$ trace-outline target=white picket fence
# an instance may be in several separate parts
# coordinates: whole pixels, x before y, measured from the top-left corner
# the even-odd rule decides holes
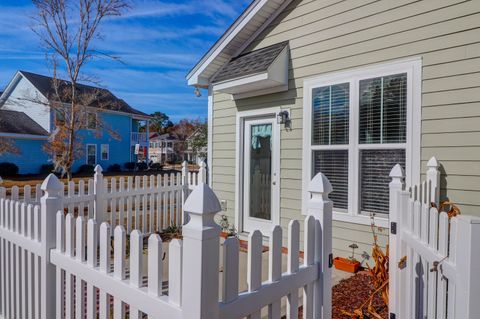
[[[82,180],[77,182],[71,181],[66,184],[62,184],[63,204],[64,209],[75,216],[82,215],[86,218],[93,218],[100,224],[104,221],[109,221],[112,233],[115,226],[123,225],[128,233],[135,229],[140,229],[144,233],[149,233],[161,231],[170,226],[179,226],[183,224],[182,206],[190,191],[200,184],[206,181],[206,170],[205,163],[201,163],[198,172],[189,171],[188,165],[185,161],[182,165],[182,172],[158,175],[112,178],[103,177],[101,165],[96,165],[94,176],[86,182]],[[10,190],[10,197],[6,196],[7,192],[5,188],[0,188],[0,198],[8,198],[24,202],[28,204],[39,204],[42,195],[41,184],[33,186],[25,185],[22,192],[18,186],[13,186]]]
[[[5,198],[0,198],[0,317],[9,319],[18,318],[90,318],[141,318],[145,315],[149,318],[187,319],[260,318],[262,309],[268,309],[269,318],[281,318],[281,298],[287,299],[287,318],[294,319],[298,316],[299,289],[302,290],[303,318],[331,318],[331,255],[332,203],[327,197],[333,188],[323,174],[318,174],[312,181],[309,189],[312,195],[304,224],[304,258],[300,266],[300,222],[291,220],[288,229],[288,270],[282,274],[282,228],[275,226],[269,239],[269,279],[262,282],[262,234],[257,230],[249,235],[247,275],[248,291],[239,292],[239,243],[237,238],[227,238],[221,250],[220,241],[220,228],[214,221],[215,214],[221,210],[217,197],[205,183],[198,184],[185,202],[184,209],[189,218],[187,224],[183,226],[183,240],[172,240],[168,246],[168,275],[163,277],[163,244],[158,234],[149,235],[147,249],[142,245],[147,235],[137,228],[129,234],[122,224],[115,227],[112,245],[111,226],[108,221],[101,223],[92,217],[91,209],[99,209],[92,205],[85,206],[86,215],[65,212],[64,185],[51,173],[40,187],[44,193],[38,205]],[[220,272],[220,250],[223,268]],[[135,196],[127,191],[127,196]]]
[[[390,213],[391,231],[389,239],[390,253],[390,287],[389,310],[391,319],[416,318],[437,319],[471,319],[480,318],[480,218],[462,215],[449,219],[448,215],[432,207],[431,203],[439,204],[439,166],[436,158],[431,158],[427,165],[426,180],[405,191],[404,173],[399,164],[391,170],[390,197]]]

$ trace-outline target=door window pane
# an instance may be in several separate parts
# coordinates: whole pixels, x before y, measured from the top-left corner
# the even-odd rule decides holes
[[[249,190],[250,194],[249,213],[251,217],[267,220],[271,220],[271,197],[272,151],[272,124],[251,125],[250,154],[250,158],[246,160],[250,161],[250,185]]]
[[[104,160],[108,160],[109,158],[109,145],[107,144],[102,144],[101,147],[101,159]]]
[[[389,184],[391,180],[389,176],[390,172],[394,166],[398,163],[405,169],[405,149],[396,149],[392,150],[362,150],[360,154],[361,162],[360,168],[361,182],[361,212],[389,214]]]
[[[340,84],[312,89],[312,145],[329,145],[348,144],[349,126],[349,83]]]
[[[323,150],[321,151],[313,151],[313,174],[312,179],[318,172],[322,172],[329,180],[332,185],[333,190],[329,197],[333,202],[334,207],[337,208],[348,209],[348,150]]]
[[[363,80],[359,81],[359,105],[360,117],[359,122],[359,140],[360,144],[406,143],[406,124],[407,74],[398,74],[396,75],[387,76]]]

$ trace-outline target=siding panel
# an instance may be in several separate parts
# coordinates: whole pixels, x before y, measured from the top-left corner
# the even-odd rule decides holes
[[[288,40],[291,48],[288,91],[235,101],[225,94],[214,94],[213,131],[214,136],[213,167],[214,176],[213,185],[217,192],[230,195],[235,193],[235,178],[232,170],[235,166],[235,120],[237,111],[276,106],[291,109],[292,131],[281,130],[281,224],[286,225],[291,218],[302,219],[301,212],[302,129],[303,83],[305,78],[411,57],[421,57],[423,66],[422,101],[422,144],[421,157],[422,171],[430,156],[436,156],[442,164],[442,195],[460,204],[463,213],[480,214],[480,2],[459,0],[418,1],[412,0],[350,0],[308,1],[294,0],[249,47],[253,49]],[[369,226],[334,221],[334,253],[342,255],[350,254],[348,245],[355,241],[360,245],[359,254],[364,250],[370,253],[372,240]],[[234,197],[228,196],[228,215],[234,217]],[[384,245],[387,236],[384,232],[380,237]]]

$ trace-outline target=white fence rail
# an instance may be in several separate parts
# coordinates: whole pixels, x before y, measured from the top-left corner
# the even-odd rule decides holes
[[[167,265],[162,259],[164,246],[159,235],[153,234],[148,237],[139,229],[132,230],[129,237],[124,225],[116,225],[112,238],[109,221],[101,223],[91,217],[92,206],[85,206],[86,214],[75,214],[64,210],[63,186],[54,175],[50,175],[41,186],[44,193],[39,206],[4,198],[0,200],[0,318],[90,318],[155,318],[219,319],[224,318],[260,318],[262,309],[267,309],[270,318],[281,318],[281,298],[287,299],[287,319],[298,318],[299,289],[302,290],[303,318],[331,318],[331,239],[331,217],[332,203],[328,198],[332,186],[321,173],[312,180],[310,187],[312,195],[304,224],[304,258],[300,266],[300,223],[292,220],[288,228],[288,270],[282,274],[282,229],[278,226],[273,229],[269,246],[269,275],[267,280],[262,282],[262,234],[256,230],[249,235],[247,270],[248,291],[239,292],[239,242],[237,238],[227,238],[221,250],[220,241],[220,228],[214,221],[215,214],[221,210],[217,197],[205,183],[198,184],[183,206],[190,220],[183,228],[183,239],[170,241],[168,248],[168,276],[162,271]],[[220,271],[220,251],[222,251],[223,271]],[[144,248],[144,238],[148,242]]]
[[[87,181],[81,180],[77,182],[71,181],[66,184],[62,184],[63,194],[62,205],[67,212],[76,216],[81,215],[87,218],[93,218],[100,224],[105,221],[109,221],[112,233],[115,226],[123,225],[129,234],[133,229],[140,229],[144,233],[160,232],[170,226],[179,226],[183,224],[182,206],[189,193],[199,184],[206,182],[206,170],[205,163],[201,163],[198,172],[189,171],[188,165],[185,161],[182,165],[182,172],[144,176],[133,176],[114,178],[104,177],[100,166],[96,165],[93,179]],[[41,185],[37,184],[33,187],[29,185],[24,186],[22,191],[18,186],[13,186],[10,190],[10,196],[6,197],[7,192],[6,188],[0,188],[0,198],[6,198],[39,205],[42,194]]]
[[[431,206],[434,202],[438,208],[439,197],[439,173],[437,160],[433,158],[427,163],[426,181],[405,191],[404,172],[399,165],[394,167],[390,175],[392,179],[390,186],[390,219],[392,223],[392,231],[390,235],[390,299],[389,310],[392,318],[471,319],[478,318],[480,311],[479,297],[480,291],[480,219],[468,216],[449,217],[445,212],[441,212]]]

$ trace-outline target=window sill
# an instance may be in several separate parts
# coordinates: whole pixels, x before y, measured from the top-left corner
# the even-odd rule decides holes
[[[339,221],[357,224],[364,225],[371,225],[371,221],[370,216],[360,215],[354,215],[345,213],[337,212],[333,212],[333,213],[332,217],[334,221]],[[384,217],[375,217],[375,225],[379,227],[385,228],[389,229],[389,219]]]

